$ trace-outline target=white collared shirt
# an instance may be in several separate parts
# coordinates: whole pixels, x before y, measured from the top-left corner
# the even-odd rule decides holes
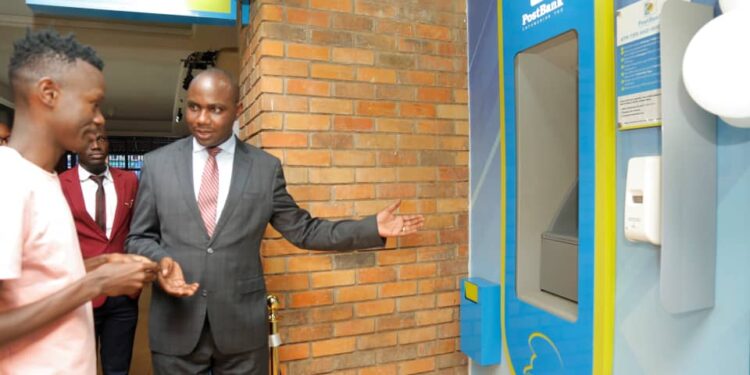
[[[110,238],[117,206],[118,199],[113,179],[108,167],[103,174],[104,176],[103,185],[105,194],[106,210],[106,237]],[[78,169],[80,183],[86,210],[93,220],[96,220],[96,192],[98,188],[98,184],[89,177],[93,174],[86,170],[83,166],[79,164]]]
[[[216,156],[217,165],[219,170],[219,190],[217,200],[217,211],[215,217],[218,222],[226,202],[231,182],[236,141],[233,135],[228,140],[218,146],[221,150]],[[203,172],[207,160],[209,156],[205,146],[200,145],[194,137],[193,139],[193,183],[196,203],[198,199]]]

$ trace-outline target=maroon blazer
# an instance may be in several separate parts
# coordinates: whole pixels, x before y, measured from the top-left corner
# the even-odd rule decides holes
[[[62,190],[69,205],[74,219],[82,254],[84,259],[107,253],[124,253],[124,243],[129,232],[135,198],[138,186],[138,180],[134,173],[113,168],[109,168],[118,198],[111,234],[109,239],[86,210],[77,166],[61,174],[60,179]],[[106,300],[106,296],[99,296],[92,301],[95,308],[101,306]]]

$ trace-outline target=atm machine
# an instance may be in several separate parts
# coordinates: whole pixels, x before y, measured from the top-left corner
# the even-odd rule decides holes
[[[472,333],[488,332],[476,327],[494,328],[481,313],[483,304],[482,291],[488,294],[491,287],[484,280],[468,279],[463,282],[462,319],[462,347],[476,363],[500,364],[515,374],[577,374],[608,373],[611,368],[614,291],[615,206],[614,25],[613,2],[546,0],[498,1],[499,67],[500,76],[501,240],[501,279],[499,283],[500,357],[493,363],[487,353],[471,351]],[[477,323],[463,322],[473,317]]]
[[[597,93],[595,77],[594,2],[553,2],[503,2],[503,48],[505,170],[505,257],[504,340],[510,367],[517,373],[552,374],[592,374],[594,354],[594,263],[596,227],[597,161],[595,108],[604,93]]]

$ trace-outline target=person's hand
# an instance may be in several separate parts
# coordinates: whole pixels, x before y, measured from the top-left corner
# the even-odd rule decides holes
[[[149,263],[154,263],[148,258],[140,255],[119,253],[109,253],[105,255],[108,263],[120,263],[139,262],[148,264]],[[132,299],[137,299],[140,294],[141,290],[139,290],[132,293],[126,295]],[[152,274],[152,278],[156,278],[156,274]],[[155,272],[159,272],[158,265]]]
[[[170,257],[164,257],[159,263],[160,271],[158,274],[158,281],[161,288],[167,293],[175,297],[185,297],[192,296],[197,290],[200,284],[196,283],[186,284],[182,270],[179,264]]]
[[[105,254],[107,263],[123,263],[138,262],[148,264],[153,262],[148,258],[140,255],[119,253],[109,253]]]
[[[108,254],[101,254],[96,256],[84,259],[84,265],[87,273],[95,270],[104,264],[108,263]]]
[[[100,294],[108,296],[132,295],[142,289],[144,285],[154,280],[156,277],[158,270],[157,264],[153,262],[147,262],[133,261],[135,262],[114,263],[105,263],[89,273],[85,276],[100,288]]]
[[[401,202],[397,200],[397,202],[384,209],[377,214],[376,219],[378,228],[378,232],[381,237],[385,237],[402,236],[414,233],[420,229],[424,224],[424,217],[421,215],[396,215],[395,212],[399,207]]]
[[[150,259],[140,255],[117,253],[105,253],[93,257],[87,258],[84,261],[85,267],[87,272],[91,272],[103,265],[109,263],[116,263],[139,262],[148,264],[153,263]]]

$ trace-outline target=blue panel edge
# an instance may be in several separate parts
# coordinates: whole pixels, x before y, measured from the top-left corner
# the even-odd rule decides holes
[[[241,18],[242,26],[248,26],[250,23],[250,6],[249,2],[243,1],[241,5]]]
[[[500,299],[500,284],[476,277],[460,279],[461,298],[460,303],[460,321],[461,341],[460,350],[478,364],[482,366],[496,365],[501,363],[501,354]],[[475,303],[465,298],[465,283],[470,282],[478,287],[479,303]]]

